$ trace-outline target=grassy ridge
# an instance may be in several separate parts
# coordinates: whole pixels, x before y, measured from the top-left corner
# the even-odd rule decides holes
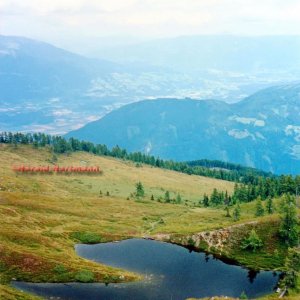
[[[10,167],[15,164],[46,165],[51,163],[52,155],[46,148],[34,149],[30,146],[22,146],[0,145],[0,157],[1,161],[0,179],[0,294],[13,292],[7,285],[12,278],[20,280],[50,282],[83,281],[94,281],[115,282],[135,280],[139,279],[139,275],[92,262],[79,257],[75,254],[74,245],[79,242],[101,242],[118,240],[130,237],[169,235],[188,236],[198,232],[215,230],[237,224],[230,218],[226,218],[223,209],[193,207],[205,193],[210,194],[214,188],[232,193],[233,183],[204,177],[189,175],[147,166],[136,167],[135,163],[78,152],[70,155],[59,155],[56,163],[62,166],[73,165],[99,165],[103,171],[103,175],[66,175],[15,174]],[[174,196],[179,192],[184,200],[183,205],[161,203],[149,200],[152,194],[156,198],[164,195],[166,189]],[[242,204],[242,217],[239,224],[253,221],[254,203]],[[143,200],[137,201],[130,196],[137,181],[141,181],[145,187],[146,195]],[[244,255],[234,252],[228,248],[227,255],[233,255],[237,260],[250,265],[255,263],[258,268],[260,261],[246,253],[248,262],[242,261]],[[276,238],[272,235],[266,243],[273,242],[277,243]],[[269,217],[258,218],[259,222],[268,222]],[[239,235],[241,239],[248,232],[244,230]],[[267,255],[272,254],[268,248],[263,248]],[[280,267],[281,260],[277,260],[277,267]],[[279,219],[275,214],[271,220]]]

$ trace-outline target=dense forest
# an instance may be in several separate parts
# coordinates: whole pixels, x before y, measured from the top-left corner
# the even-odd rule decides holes
[[[272,177],[273,173],[264,171],[249,167],[241,166],[243,165],[223,161],[217,160],[199,159],[201,160],[189,161],[185,162],[190,166],[194,167],[196,166],[200,166],[212,169],[221,169],[234,172],[235,171],[237,171],[239,176],[244,176],[248,174],[253,174],[259,176],[268,177]]]
[[[177,162],[170,160],[163,160],[159,158],[139,152],[128,153],[126,150],[116,146],[110,149],[105,145],[93,143],[72,138],[67,140],[64,137],[47,135],[43,133],[22,133],[2,132],[0,135],[0,143],[12,144],[17,147],[18,144],[30,144],[34,147],[49,147],[53,153],[69,153],[79,151],[89,152],[97,155],[114,157],[135,162],[138,166],[142,163],[161,168],[173,170],[192,175],[198,175],[236,182],[233,195],[229,197],[227,193],[215,191],[210,197],[209,202],[216,205],[225,203],[229,201],[235,203],[237,199],[242,202],[247,202],[252,201],[260,197],[263,199],[271,198],[285,194],[295,194],[300,193],[300,176],[283,175],[279,176],[252,168],[240,166],[241,165],[218,161],[202,160],[190,162]],[[207,196],[204,196],[205,202]]]

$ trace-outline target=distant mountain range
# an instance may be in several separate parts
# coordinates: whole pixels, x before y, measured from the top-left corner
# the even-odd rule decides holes
[[[121,43],[117,47],[109,48],[101,47],[93,54],[99,58],[93,59],[72,53],[45,43],[21,37],[0,36],[0,130],[43,131],[50,133],[64,133],[101,117],[110,111],[123,105],[143,99],[169,98],[217,99],[229,102],[236,102],[246,96],[262,88],[267,87],[275,83],[290,82],[300,77],[300,48],[299,37],[264,37],[194,36],[151,41],[129,46]]]
[[[166,38],[149,41],[141,42],[131,45],[112,47],[104,47],[89,53],[95,56],[123,63],[137,62],[147,64],[163,67],[169,67],[180,72],[201,74],[205,71],[218,72],[232,72],[236,75],[243,74],[259,74],[263,75],[264,72],[284,72],[288,69],[299,74],[300,60],[300,36],[243,36],[221,35],[201,35],[199,36],[184,36],[172,38]]]
[[[14,37],[0,36],[0,110],[1,114],[0,125],[1,129],[49,131],[54,130],[60,131],[66,123],[74,124],[75,122],[83,124],[89,121],[89,111],[88,107],[83,110],[83,114],[79,116],[80,107],[85,103],[90,103],[86,94],[90,86],[91,81],[98,76],[105,76],[109,73],[118,71],[120,65],[101,60],[89,59],[58,48],[46,43],[20,37]],[[99,104],[98,108],[100,113],[102,109]],[[69,122],[66,117],[69,117]]]
[[[119,145],[130,151],[140,151],[158,156],[162,158],[182,161],[193,160],[202,158],[215,159],[237,163],[277,173],[289,173],[296,174],[300,172],[300,84],[292,84],[273,87],[261,91],[235,104],[230,104],[215,100],[200,101],[188,99],[183,100],[173,99],[161,99],[144,101],[127,105],[110,113],[101,119],[90,123],[75,131],[70,132],[67,136],[104,144],[111,146]]]
[[[113,71],[118,71],[118,65],[110,62],[86,58],[55,47],[49,44],[20,37],[12,37],[0,36],[0,79],[1,97],[9,101],[16,102],[28,99],[33,100],[40,101],[41,99],[55,97],[58,95],[65,95],[69,97],[76,96],[83,94],[89,86],[91,79],[98,75],[104,75]]]

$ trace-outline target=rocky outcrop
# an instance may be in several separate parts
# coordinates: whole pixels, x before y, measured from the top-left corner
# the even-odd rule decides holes
[[[151,237],[152,239],[168,242],[179,244],[185,246],[195,247],[195,248],[211,252],[218,254],[222,254],[225,250],[224,248],[231,242],[232,238],[232,233],[237,229],[241,227],[247,226],[255,226],[257,223],[257,221],[247,222],[249,223],[237,224],[226,228],[210,231],[206,231],[184,236],[180,236],[167,234],[157,234]]]

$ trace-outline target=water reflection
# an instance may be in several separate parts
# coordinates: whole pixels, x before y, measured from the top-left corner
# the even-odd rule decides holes
[[[192,252],[180,246],[150,240],[132,239],[116,243],[112,243],[93,245],[77,245],[76,250],[79,255],[85,258],[144,274],[146,279],[142,282],[121,284],[110,284],[106,286],[102,284],[71,284],[67,286],[60,284],[34,284],[14,283],[20,288],[31,291],[43,296],[59,297],[63,299],[72,299],[76,300],[87,299],[131,300],[148,299],[163,300],[168,299],[179,300],[191,297],[199,298],[220,295],[238,297],[244,291],[251,299],[272,291],[278,280],[278,275],[271,272],[261,272],[245,269],[239,266],[227,264],[220,260],[204,253]]]

